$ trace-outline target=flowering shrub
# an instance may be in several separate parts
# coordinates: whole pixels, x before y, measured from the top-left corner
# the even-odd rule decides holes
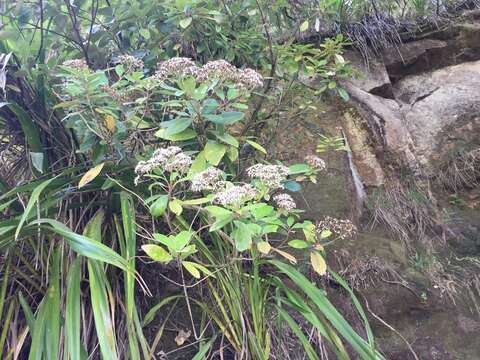
[[[354,234],[354,230],[347,223],[321,222],[317,225],[300,217],[302,212],[289,192],[298,191],[303,181],[316,182],[317,175],[326,168],[325,161],[313,155],[306,156],[305,162],[288,166],[278,163],[271,164],[258,161],[255,157],[239,159],[240,150],[247,145],[263,155],[268,151],[241,130],[248,108],[248,100],[254,90],[263,85],[262,75],[251,69],[240,69],[223,60],[214,60],[200,67],[190,59],[178,57],[159,63],[151,76],[141,62],[129,55],[116,58],[114,67],[100,71],[92,71],[83,62],[74,60],[64,64],[59,94],[63,102],[56,107],[66,109],[65,119],[78,138],[81,152],[88,153],[95,166],[86,173],[81,181],[82,187],[96,177],[107,163],[123,164],[129,169],[135,162],[134,175],[122,182],[109,178],[110,183],[129,188],[149,211],[151,219],[140,227],[145,241],[141,248],[150,259],[160,263],[178,267],[183,281],[183,289],[192,322],[193,335],[197,337],[184,271],[208,286],[211,295],[208,300],[194,299],[196,305],[201,307],[222,330],[232,347],[239,353],[247,345],[250,353],[270,346],[270,331],[265,324],[268,309],[274,305],[269,296],[269,288],[276,287],[275,305],[290,306],[296,295],[282,285],[276,275],[261,275],[260,269],[266,262],[293,279],[300,286],[313,286],[315,295],[325,296],[292,265],[300,259],[307,258],[316,274],[323,275],[327,272],[323,243],[333,237],[343,238]],[[252,327],[254,336],[242,341],[246,321]],[[280,308],[279,315],[288,321],[290,315]],[[342,323],[340,330],[354,331]],[[243,305],[234,308],[230,305],[239,302]],[[259,352],[256,358],[264,358]]]

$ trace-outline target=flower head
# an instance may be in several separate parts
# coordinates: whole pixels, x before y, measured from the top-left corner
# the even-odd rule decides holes
[[[326,164],[324,160],[314,155],[308,155],[305,159],[306,163],[313,168],[319,171],[321,171],[325,169],[326,168]]]
[[[164,80],[170,76],[185,75],[193,75],[197,73],[198,68],[194,62],[191,59],[183,57],[175,57],[168,60],[162,62],[158,64],[156,72],[154,76],[159,80]]]
[[[195,192],[205,191],[212,190],[216,190],[223,186],[224,182],[222,181],[223,173],[222,171],[214,167],[209,167],[209,168],[199,173],[194,175],[191,186],[191,190]]]
[[[192,162],[191,158],[189,156],[182,152],[182,149],[176,146],[172,146],[165,148],[157,149],[151,158],[146,161],[140,161],[135,168],[135,172],[138,176],[135,180],[137,183],[141,176],[152,171],[157,168],[160,168],[168,172],[174,172],[185,173],[189,168]]]
[[[234,185],[216,194],[212,202],[225,206],[239,206],[244,202],[253,199],[257,194],[255,189],[249,184],[245,184],[241,185]]]
[[[316,230],[317,233],[321,233],[322,231],[327,230],[331,231],[334,235],[340,239],[350,238],[356,235],[357,231],[356,227],[350,220],[346,219],[339,219],[328,216],[325,219],[317,223]]]
[[[118,58],[118,63],[123,65],[129,70],[139,70],[143,69],[144,65],[143,61],[131,55],[125,54],[124,55],[120,55]]]
[[[88,70],[89,68],[87,62],[84,60],[86,59],[74,59],[70,60],[67,60],[63,62],[63,66],[78,70]]]
[[[257,164],[252,166],[247,169],[247,173],[250,178],[258,179],[268,187],[272,189],[283,188],[282,182],[285,181],[287,176],[289,172],[288,168],[282,165],[273,165]]]
[[[277,195],[273,197],[273,199],[279,208],[284,209],[288,211],[290,211],[296,208],[296,204],[294,200],[289,194],[283,193]]]

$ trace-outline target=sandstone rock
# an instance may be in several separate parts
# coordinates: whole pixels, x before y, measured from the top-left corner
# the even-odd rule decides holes
[[[426,167],[427,172],[434,170],[434,164],[438,161],[443,159],[460,144],[464,147],[468,147],[472,143],[480,143],[480,60],[448,67],[420,75],[408,76],[394,85],[394,93],[399,102],[404,124],[414,142],[415,154],[419,162]]]
[[[445,41],[429,39],[424,39],[389,48],[383,52],[382,57],[388,73],[392,79],[397,80],[409,74],[414,74],[425,71],[436,67],[435,61],[443,58],[441,55],[443,49],[447,47],[447,43]]]
[[[347,111],[344,115],[343,127],[347,136],[349,145],[352,152],[354,162],[360,177],[364,185],[368,187],[379,187],[385,183],[385,175],[380,163],[369,143],[369,133],[363,128],[361,123],[359,123],[362,119]]]
[[[352,83],[359,88],[367,92],[388,98],[393,98],[392,85],[384,63],[377,59],[368,59],[367,63],[358,51],[347,51],[345,54],[345,58],[349,61],[354,71],[354,76],[351,80]]]

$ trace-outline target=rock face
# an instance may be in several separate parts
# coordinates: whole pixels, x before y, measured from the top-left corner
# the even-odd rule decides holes
[[[394,94],[400,106],[400,110],[404,125],[410,133],[414,143],[414,151],[418,162],[431,171],[431,167],[461,147],[480,146],[480,61],[475,61],[448,67],[424,74],[409,76],[396,83],[394,87]]]
[[[480,15],[473,14],[465,17],[464,22],[423,35],[423,38],[385,50],[381,59],[371,60],[367,66],[359,55],[354,53],[346,54],[356,72],[362,74],[343,84],[351,96],[355,108],[367,125],[374,145],[369,148],[380,148],[375,155],[392,159],[416,173],[429,175],[435,172],[436,166],[457,152],[480,147]],[[377,169],[380,163],[385,167],[385,159],[373,159],[372,154],[353,148],[353,159],[360,171],[366,174],[364,181],[365,185],[376,186],[384,183],[384,173]],[[359,143],[365,143],[365,139],[359,139]],[[349,134],[352,130],[344,126]],[[356,140],[349,139],[351,144]]]

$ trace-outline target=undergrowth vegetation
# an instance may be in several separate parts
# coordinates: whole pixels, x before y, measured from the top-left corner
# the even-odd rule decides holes
[[[285,328],[298,339],[295,350],[310,359],[321,359],[325,345],[336,358],[382,359],[361,305],[343,279],[327,267],[324,245],[337,238],[340,224],[350,237],[356,231],[351,223],[330,218],[318,225],[302,218],[290,193],[323,175],[325,162],[312,154],[305,154],[305,163],[285,165],[275,160],[259,141],[260,131],[268,125],[279,89],[294,91],[301,76],[316,76],[320,82],[317,94],[327,93],[348,100],[348,94],[336,81],[351,75],[349,65],[342,55],[345,46],[355,39],[342,25],[368,18],[374,10],[401,16],[425,16],[431,9],[440,14],[440,3],[412,1],[394,5],[390,2],[344,1],[309,2],[265,1],[75,1],[40,0],[36,2],[9,2],[2,5],[0,39],[0,91],[0,251],[1,276],[0,295],[0,352],[2,359],[160,359],[167,355],[162,345],[166,321],[181,303],[187,320],[174,339],[178,347],[169,358],[202,359],[256,359],[285,358]],[[323,276],[349,294],[365,329],[357,333],[332,304],[314,279]],[[141,306],[155,292],[146,274],[153,272],[176,289],[162,295],[150,309]],[[317,46],[298,43],[299,35],[317,31],[327,19],[331,36]],[[145,335],[152,323],[158,323],[153,338]],[[454,5],[441,2],[441,8]]]

